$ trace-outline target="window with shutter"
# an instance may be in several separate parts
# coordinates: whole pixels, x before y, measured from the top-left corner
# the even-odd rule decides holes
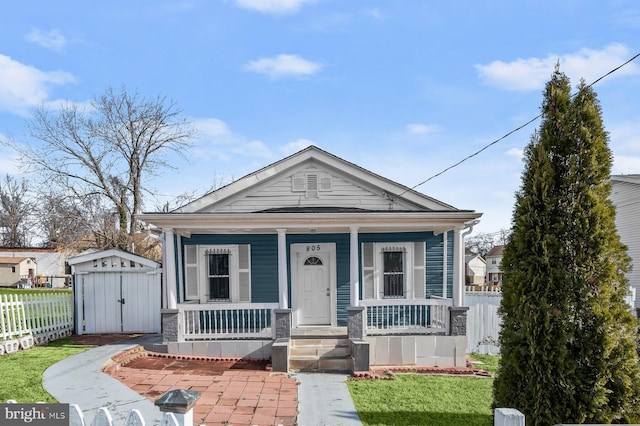
[[[426,281],[425,253],[426,247],[425,242],[402,242],[398,243],[362,243],[362,273],[363,299],[404,298],[424,298]]]
[[[185,245],[185,299],[198,301],[202,303],[213,302],[251,302],[251,266],[250,245]]]

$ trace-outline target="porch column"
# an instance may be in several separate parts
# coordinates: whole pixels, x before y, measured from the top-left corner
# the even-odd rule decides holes
[[[453,307],[464,306],[464,293],[465,285],[464,262],[464,245],[463,236],[460,229],[455,229],[454,232],[453,250],[454,254],[453,263]]]
[[[278,237],[278,277],[279,299],[280,309],[288,309],[288,285],[286,249],[286,229],[277,229]]]
[[[353,225],[350,229],[350,286],[351,306],[355,307],[359,305],[359,267],[358,244],[358,227]]]
[[[174,233],[172,228],[163,228],[164,238],[164,248],[163,252],[164,256],[163,261],[164,275],[163,273],[167,304],[166,308],[171,309],[177,309],[177,296],[176,273],[176,263]]]

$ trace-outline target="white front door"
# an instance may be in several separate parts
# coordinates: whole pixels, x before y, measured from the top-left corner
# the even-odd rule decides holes
[[[292,269],[292,294],[294,302],[294,325],[332,325],[335,321],[334,317],[335,305],[335,243],[325,243],[323,244],[295,244],[291,245]]]

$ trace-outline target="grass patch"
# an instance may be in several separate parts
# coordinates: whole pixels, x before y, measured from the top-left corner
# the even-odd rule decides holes
[[[475,377],[412,375],[397,375],[395,380],[349,380],[347,384],[360,418],[365,425],[411,425],[450,426],[460,425],[479,426],[493,426],[493,419],[491,406],[493,379]]]
[[[64,338],[52,342],[45,346],[37,346],[27,350],[3,355],[0,359],[0,403],[12,399],[20,403],[51,402],[58,402],[42,387],[43,373],[48,367],[63,359],[88,349],[90,347],[73,344],[71,338]]]
[[[17,295],[24,294],[32,294],[55,293],[71,293],[71,289],[66,289],[58,288],[54,289],[48,288],[23,289],[10,288],[0,288],[0,295],[19,294]]]
[[[483,364],[474,364],[474,366],[480,369],[487,371],[492,374],[494,374],[497,372],[500,356],[492,355],[470,354],[469,357],[475,361],[479,361]]]

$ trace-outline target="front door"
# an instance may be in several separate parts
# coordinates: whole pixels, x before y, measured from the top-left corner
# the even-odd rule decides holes
[[[323,244],[294,244],[291,249],[292,259],[292,294],[294,302],[295,320],[296,325],[332,325],[334,321],[335,291],[335,244],[331,243]]]

